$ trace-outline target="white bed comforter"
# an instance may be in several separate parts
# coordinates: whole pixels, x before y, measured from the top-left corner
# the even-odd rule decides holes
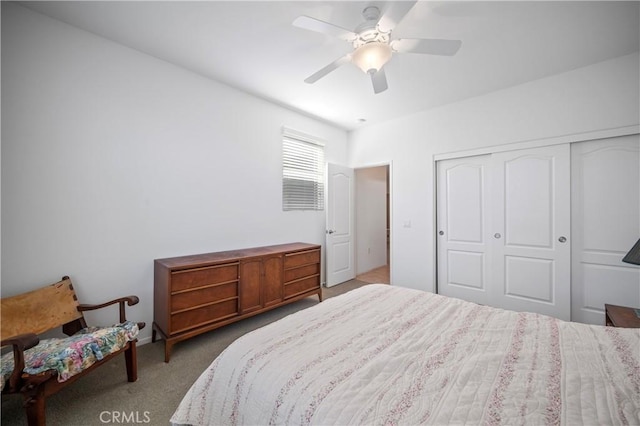
[[[173,424],[212,425],[248,425],[309,424],[325,425],[430,424],[525,424],[606,425],[640,424],[640,329],[623,329],[566,322],[542,315],[501,310],[428,293],[384,285],[369,285],[304,310],[241,337],[224,351],[192,386],[171,419]]]

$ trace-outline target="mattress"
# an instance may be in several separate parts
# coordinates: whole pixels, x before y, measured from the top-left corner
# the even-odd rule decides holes
[[[239,338],[217,357],[190,388],[171,419],[173,425],[272,425],[287,424],[318,425],[437,424],[531,424],[602,425],[640,424],[640,329],[625,329],[567,322],[543,315],[503,310],[425,292],[380,284],[365,286],[298,312]]]

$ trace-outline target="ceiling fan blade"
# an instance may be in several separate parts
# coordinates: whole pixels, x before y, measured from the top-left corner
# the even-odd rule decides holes
[[[375,94],[382,92],[388,89],[387,81],[384,69],[381,69],[376,72],[371,73],[371,78]]]
[[[378,26],[381,31],[386,32],[394,29],[398,24],[409,12],[417,2],[417,0],[411,1],[389,1],[386,9],[378,22]]]
[[[342,65],[351,61],[351,54],[348,54],[334,61],[328,65],[318,71],[303,81],[309,84],[313,84],[318,80],[336,69]]]
[[[353,41],[358,37],[354,32],[332,24],[304,15],[297,17],[293,22],[292,25],[300,28],[333,36],[348,41]]]
[[[448,56],[452,56],[456,54],[460,48],[462,43],[460,40],[430,39],[397,39],[390,43],[392,48],[396,51],[402,53],[414,53],[438,55]]]

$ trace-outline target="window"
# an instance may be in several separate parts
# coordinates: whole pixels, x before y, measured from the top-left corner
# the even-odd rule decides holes
[[[324,146],[322,142],[315,138],[285,127],[283,131],[283,210],[324,210]]]

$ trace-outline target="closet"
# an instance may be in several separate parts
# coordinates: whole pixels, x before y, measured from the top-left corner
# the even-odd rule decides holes
[[[441,160],[437,162],[437,289],[440,294],[513,310],[537,312],[566,320],[599,323],[604,322],[604,303],[640,305],[640,268],[621,263],[621,258],[640,236],[640,181],[639,136],[633,135],[596,141],[560,144]]]

